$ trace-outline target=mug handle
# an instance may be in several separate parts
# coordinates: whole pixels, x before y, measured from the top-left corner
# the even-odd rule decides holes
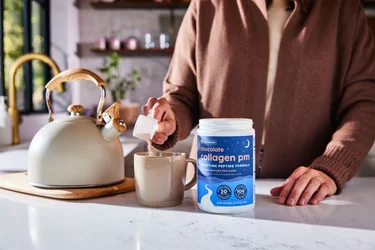
[[[188,183],[185,186],[185,191],[191,189],[197,182],[197,164],[196,160],[191,158],[187,158],[186,160],[187,164],[189,163],[193,164],[194,168],[194,176],[192,180]]]

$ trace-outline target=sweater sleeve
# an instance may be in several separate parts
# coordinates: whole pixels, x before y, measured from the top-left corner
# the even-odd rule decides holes
[[[166,150],[175,146],[178,140],[187,138],[191,131],[198,123],[199,116],[198,101],[198,95],[196,77],[196,62],[195,58],[196,40],[196,17],[197,13],[196,6],[196,0],[192,0],[190,5],[185,15],[180,28],[175,47],[175,49],[169,69],[163,85],[163,96],[166,98],[175,114],[177,122],[177,128],[175,133],[170,136],[166,142],[162,145],[153,144],[154,147],[160,150]]]
[[[350,63],[344,81],[343,91],[340,101],[336,116],[337,122],[337,128],[323,155],[314,160],[309,168],[320,170],[330,176],[335,182],[338,189],[337,193],[341,193],[343,185],[355,175],[374,142],[375,136],[375,60],[374,39],[371,31],[368,25],[366,16],[363,7],[358,4],[357,15],[354,37],[351,50],[352,51]]]

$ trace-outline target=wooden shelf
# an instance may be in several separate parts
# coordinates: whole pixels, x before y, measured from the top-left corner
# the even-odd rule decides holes
[[[162,49],[158,48],[152,49],[148,49],[140,48],[136,50],[132,50],[124,49],[118,50],[106,49],[104,50],[97,48],[94,47],[94,44],[90,43],[79,43],[78,42],[77,47],[76,55],[81,58],[91,57],[104,56],[105,56],[111,53],[116,52],[120,55],[130,57],[149,57],[162,56],[166,56],[170,57],[173,54],[174,48]]]
[[[189,3],[182,2],[162,3],[158,3],[151,1],[135,1],[137,0],[131,1],[119,0],[117,1],[112,3],[100,2],[90,2],[90,3],[93,8],[100,9],[187,9],[189,5]]]
[[[162,49],[144,49],[130,50],[126,49],[116,50],[111,50],[109,49],[103,50],[95,48],[91,48],[91,52],[99,54],[109,54],[115,52],[116,52],[120,55],[127,56],[169,56],[173,54],[174,48]]]

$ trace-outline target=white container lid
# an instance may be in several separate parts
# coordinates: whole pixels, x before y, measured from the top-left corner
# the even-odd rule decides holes
[[[213,118],[211,119],[200,119],[199,121],[198,134],[202,135],[206,134],[211,136],[216,135],[224,136],[229,136],[233,135],[234,136],[246,134],[254,134],[255,132],[253,128],[253,119],[231,118]]]
[[[222,126],[227,126],[244,125],[253,126],[253,121],[252,119],[240,118],[210,118],[206,119],[200,119],[199,121],[199,125],[202,126],[206,126],[204,125],[210,126],[215,125],[219,126],[224,125]]]

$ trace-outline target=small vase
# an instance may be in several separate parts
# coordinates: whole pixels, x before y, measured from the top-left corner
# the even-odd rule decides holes
[[[136,121],[139,114],[139,109],[140,105],[137,103],[132,103],[129,101],[125,100],[121,102],[120,113],[121,118],[123,119],[127,126],[131,128],[132,127],[134,126]]]

